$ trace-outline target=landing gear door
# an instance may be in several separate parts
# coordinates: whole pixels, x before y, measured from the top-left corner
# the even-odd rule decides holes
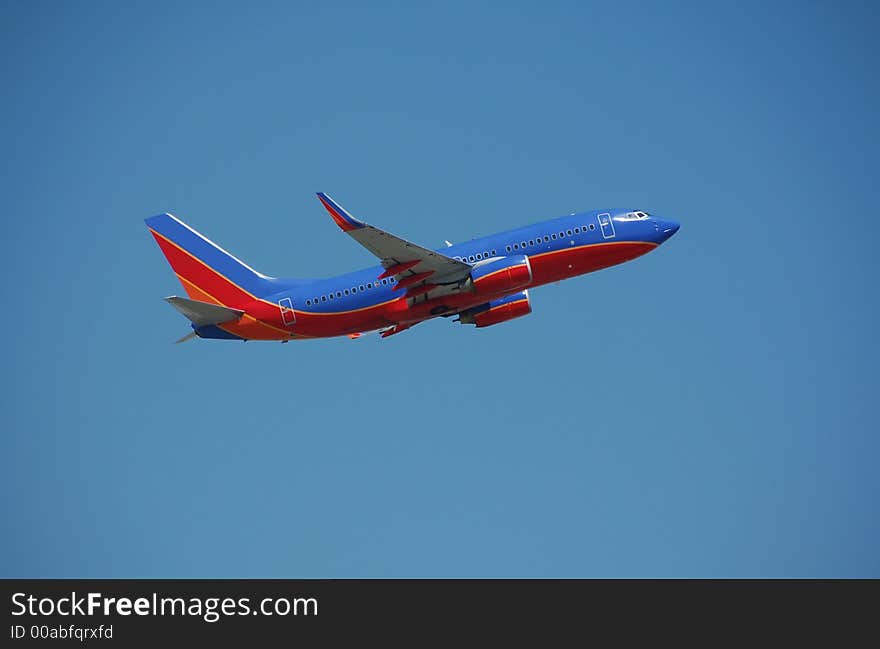
[[[603,237],[606,239],[615,238],[615,233],[613,221],[609,213],[602,213],[597,216]]]
[[[279,304],[282,320],[285,326],[292,327],[296,322],[295,312],[294,312],[291,298],[287,297],[279,300]]]

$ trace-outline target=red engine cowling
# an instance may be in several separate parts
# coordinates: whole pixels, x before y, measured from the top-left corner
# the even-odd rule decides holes
[[[508,293],[517,289],[526,287],[532,282],[532,270],[528,257],[524,255],[515,255],[501,258],[491,262],[477,266],[472,270],[471,275],[465,282],[464,289],[480,295],[494,295]]]
[[[486,327],[527,315],[532,311],[527,290],[498,299],[490,301],[485,305],[461,313],[460,320],[463,324],[475,324],[477,328]]]

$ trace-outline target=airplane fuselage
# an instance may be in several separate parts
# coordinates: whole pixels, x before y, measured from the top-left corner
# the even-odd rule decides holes
[[[398,286],[394,277],[379,279],[386,269],[380,265],[330,278],[313,280],[262,278],[269,290],[259,297],[222,275],[187,253],[170,241],[156,238],[166,255],[192,298],[216,304],[235,304],[246,313],[237,322],[193,328],[200,337],[257,340],[287,340],[352,335],[397,325],[400,330],[430,318],[462,314],[486,304],[488,300],[521,293],[528,289],[602,269],[634,259],[654,249],[678,230],[678,223],[632,210],[611,209],[590,211],[557,218],[437,249],[438,253],[464,262],[476,269],[505,257],[524,256],[530,269],[530,279],[525,283],[492,295],[472,291],[462,281],[438,285],[422,294]],[[201,291],[198,286],[213,286],[213,294]],[[177,266],[188,267],[181,273]]]

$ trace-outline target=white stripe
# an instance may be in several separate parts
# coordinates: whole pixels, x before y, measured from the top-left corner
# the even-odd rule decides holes
[[[210,245],[225,254],[262,279],[274,279],[274,278],[263,274],[257,271],[244,262],[221,247],[170,213],[166,213],[166,215],[178,222],[181,225]]]

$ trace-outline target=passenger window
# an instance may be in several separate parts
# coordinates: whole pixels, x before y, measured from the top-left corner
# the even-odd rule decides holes
[[[481,253],[477,253],[476,258],[477,260],[481,260],[482,259],[482,255]]]
[[[591,231],[595,230],[595,224],[591,224],[590,223],[589,228]]]
[[[336,293],[336,297],[339,298],[343,297],[342,296],[342,292],[341,291],[337,291]]]
[[[382,282],[383,285],[386,285],[387,283],[387,279],[383,279]]]
[[[327,299],[326,296],[321,296],[321,300],[322,302],[326,302]]]
[[[475,259],[474,255],[470,255],[469,258],[470,262],[474,262],[475,260]]]
[[[529,240],[529,246],[533,246],[535,245],[535,241],[533,240]]]
[[[574,231],[576,235],[580,233],[580,227],[576,227]]]
[[[491,252],[493,257],[497,254],[495,249],[494,248]]]
[[[506,250],[508,253],[511,252],[511,247],[512,246],[508,245],[506,246]]]
[[[557,235],[554,233],[552,233],[551,238],[552,236],[552,240],[556,240],[557,239]]]
[[[344,289],[344,295],[349,295],[349,291],[348,289]]]
[[[359,288],[359,290],[363,292],[365,290],[365,286],[363,285],[362,284]]]

